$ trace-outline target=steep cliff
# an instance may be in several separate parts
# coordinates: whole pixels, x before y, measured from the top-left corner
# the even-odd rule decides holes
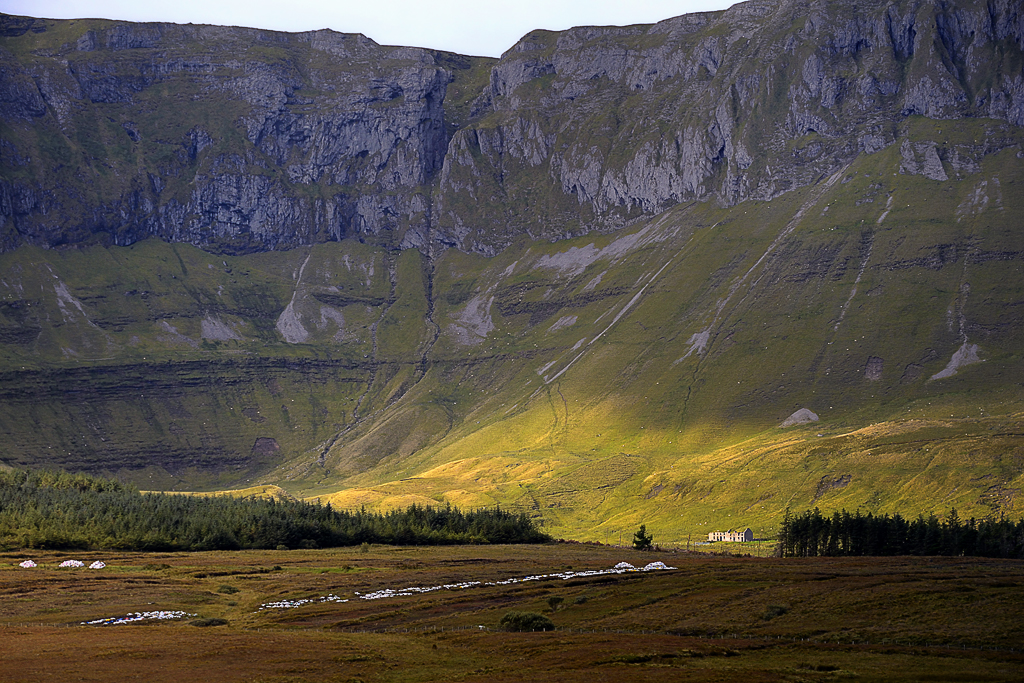
[[[448,140],[443,104],[453,73],[437,63],[444,60],[470,70],[475,62],[412,48],[383,48],[362,36],[320,32],[291,35],[236,28],[26,20],[9,17],[3,19],[2,90],[4,173],[0,201],[6,250],[23,243],[53,245],[95,240],[126,245],[151,235],[226,252],[287,248],[358,235],[398,246],[407,231],[425,235],[430,217],[429,185],[440,168]]]
[[[328,32],[294,35],[228,28],[2,18],[0,96],[0,465],[50,465],[125,477],[147,488],[212,489],[265,481],[346,507],[435,503],[515,506],[543,519],[558,533],[597,539],[642,522],[684,534],[744,520],[770,527],[789,505],[885,512],[1017,516],[1024,507],[1024,358],[1024,192],[1022,15],[1014,3],[753,2],[645,26],[532,33],[497,61],[391,46]]]
[[[1024,36],[1019,5],[1011,1],[984,3],[866,3],[752,0],[722,12],[681,16],[652,25],[621,28],[576,28],[560,33],[533,31],[503,56],[476,106],[481,118],[454,135],[441,176],[436,223],[451,243],[485,251],[524,230],[535,236],[558,237],[618,226],[686,201],[712,199],[729,206],[748,199],[766,200],[829,175],[861,153],[874,153],[895,142],[900,123],[915,114],[941,120],[983,116],[1024,126],[1024,75],[1020,66]],[[950,163],[968,162],[993,149],[941,150]],[[506,235],[495,235],[485,217],[500,216]]]
[[[749,199],[767,199],[816,181],[864,152],[873,153],[895,142],[900,122],[916,114],[938,119],[987,116],[1024,126],[1023,30],[1019,6],[1011,0],[950,3],[753,0],[720,12],[680,16],[654,25],[530,33],[496,62],[411,48],[381,47],[364,37],[323,31],[297,35],[223,27],[2,18],[0,53],[3,175],[0,185],[1,248],[88,242],[129,244],[150,235],[228,253],[285,248],[354,236],[377,244],[431,251],[447,246],[494,255],[519,236],[558,238],[616,228],[683,202],[713,199],[727,206]],[[928,157],[961,168],[1000,148],[997,140],[960,150],[940,146]]]

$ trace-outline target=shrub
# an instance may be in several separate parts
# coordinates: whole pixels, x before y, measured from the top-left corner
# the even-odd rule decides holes
[[[547,617],[537,613],[512,611],[507,613],[501,618],[500,623],[501,627],[508,631],[551,631],[555,628],[553,622]]]
[[[190,621],[188,625],[199,627],[209,627],[227,625],[228,621],[221,618],[204,618]]]
[[[784,605],[768,605],[762,618],[767,621],[785,614],[789,611],[789,607]]]
[[[653,535],[646,533],[646,525],[641,525],[638,531],[634,534],[633,545],[634,549],[642,551],[647,551],[652,549],[652,545]]]

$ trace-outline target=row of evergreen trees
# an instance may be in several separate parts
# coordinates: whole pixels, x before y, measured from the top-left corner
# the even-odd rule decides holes
[[[322,505],[298,501],[220,496],[208,497],[146,493],[112,480],[65,472],[13,470],[0,473],[0,548],[106,549],[168,551],[334,547],[369,543],[400,544],[537,543],[551,540],[524,514],[515,514],[498,508],[464,511],[451,507],[412,506],[402,511],[381,513],[339,511]]]
[[[787,510],[779,536],[779,546],[782,557],[930,555],[971,556],[1010,558],[1024,558],[1024,519],[1014,522],[1003,520],[961,520],[954,507],[945,520],[940,521],[935,515],[908,520],[897,514],[890,516],[843,512],[835,512],[831,517],[825,516],[816,508],[794,516]]]

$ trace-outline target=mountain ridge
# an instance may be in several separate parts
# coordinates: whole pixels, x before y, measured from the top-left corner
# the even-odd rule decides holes
[[[344,507],[442,503],[513,506],[531,512],[557,533],[598,540],[643,522],[663,535],[698,533],[739,519],[766,534],[789,506],[943,515],[953,505],[966,517],[1019,513],[1024,466],[1020,405],[1024,242],[1019,231],[1024,68],[1021,15],[1012,3],[755,2],[644,26],[531,32],[497,61],[391,46],[328,32],[293,35],[236,29],[3,19],[0,214],[4,216],[0,287],[0,464],[50,465],[129,478],[145,489],[217,490],[267,484]],[[811,421],[782,427],[795,414]]]
[[[1024,36],[1013,2],[951,5],[910,2],[863,7],[837,2],[753,0],[719,12],[686,15],[650,25],[531,32],[496,61],[412,48],[383,47],[360,35],[319,31],[296,34],[223,27],[4,19],[5,57],[4,117],[43,128],[66,144],[21,149],[7,136],[9,167],[23,166],[35,180],[3,178],[5,250],[22,243],[57,244],[96,237],[122,246],[151,235],[227,253],[292,247],[352,236],[383,245],[428,250],[451,246],[492,255],[520,234],[558,238],[617,228],[685,201],[714,199],[730,206],[748,199],[765,200],[828,175],[861,152],[876,151],[896,141],[893,124],[915,114],[940,119],[982,115],[1024,126],[1024,82],[1017,63]],[[957,172],[987,150],[940,148],[907,151],[932,173],[939,155]],[[169,94],[190,120],[190,127],[148,115]],[[89,107],[108,109],[106,130],[90,132]],[[54,171],[80,156],[82,167],[76,177]],[[131,160],[141,161],[149,178],[131,178]],[[78,191],[38,184],[48,174]],[[82,215],[76,228],[52,225]]]

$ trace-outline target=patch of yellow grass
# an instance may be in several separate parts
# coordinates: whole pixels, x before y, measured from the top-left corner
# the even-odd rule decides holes
[[[499,456],[491,458],[469,458],[442,464],[426,472],[419,478],[442,480],[455,484],[464,483],[473,483],[474,487],[491,486],[512,482],[525,482],[535,480],[557,468],[559,464],[548,460],[534,460],[524,461],[516,458]]]
[[[437,507],[441,504],[436,500],[425,495],[414,493],[388,492],[385,487],[371,489],[363,488],[348,489],[331,494],[318,496],[313,499],[323,504],[329,503],[333,508],[341,510],[354,510],[364,507],[368,510],[379,512],[383,511],[404,509],[414,505]]]
[[[771,536],[788,507],[795,511],[818,506],[826,514],[842,509],[861,512],[945,515],[952,506],[963,516],[1018,515],[1023,503],[1013,493],[1024,486],[1024,474],[1008,471],[998,480],[989,476],[996,453],[1003,463],[1019,462],[1024,455],[1019,425],[1005,416],[990,420],[909,419],[880,422],[820,435],[818,424],[784,430],[774,429],[716,448],[697,448],[677,431],[649,427],[633,437],[618,425],[569,430],[582,438],[561,437],[543,447],[515,451],[486,450],[432,464],[412,476],[372,482],[319,498],[341,509],[389,510],[415,504],[436,506],[448,503],[466,509],[496,505],[530,509],[542,516],[546,531],[558,537],[607,541],[632,532],[644,522],[661,543],[677,544],[717,529],[751,526],[759,536]]]
[[[444,493],[445,502],[464,510],[470,510],[485,507],[491,507],[498,503],[495,499],[483,492],[460,489],[458,490],[451,490]]]
[[[198,496],[202,497],[223,496],[240,498],[249,497],[282,500],[295,500],[297,499],[280,486],[267,484],[269,485],[259,485],[242,489],[235,489],[210,492],[172,491],[161,491],[160,493],[171,495]],[[147,490],[142,493],[150,493]]]

